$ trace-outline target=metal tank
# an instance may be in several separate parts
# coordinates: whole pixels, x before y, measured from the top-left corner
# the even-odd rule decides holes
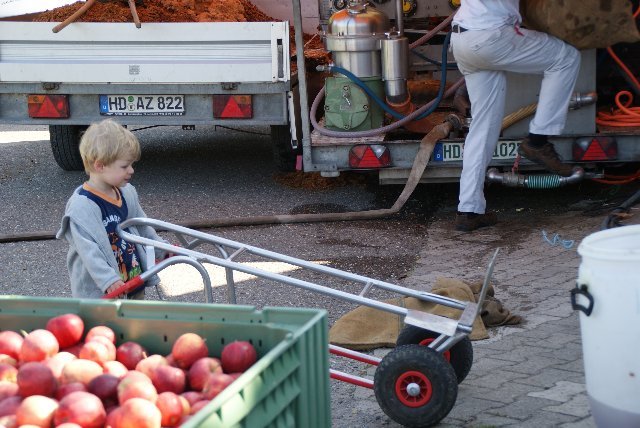
[[[324,37],[326,49],[332,53],[334,65],[350,72],[362,81],[377,96],[384,101],[384,88],[382,80],[381,42],[390,30],[389,17],[366,2],[359,0],[350,0],[348,7],[333,14],[330,19]],[[383,110],[367,95],[365,91],[348,78],[338,72],[326,79],[325,120],[328,128],[353,131],[370,129],[382,126],[384,118]]]
[[[363,1],[350,1],[348,8],[335,13],[330,19],[325,37],[326,49],[332,52],[333,59],[336,66],[347,69],[358,77],[372,77],[381,75],[381,47],[380,42],[390,30],[389,17]]]

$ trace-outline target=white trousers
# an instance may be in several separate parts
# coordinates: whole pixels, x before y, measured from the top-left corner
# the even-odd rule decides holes
[[[451,43],[458,67],[464,76],[471,104],[472,123],[464,144],[463,167],[461,178],[458,211],[485,214],[486,204],[483,190],[486,172],[499,138],[505,106],[506,92],[506,71],[512,72],[543,75],[535,118],[530,122],[529,129],[531,133],[546,135],[559,135],[563,130],[566,120],[570,98],[576,81],[580,65],[580,54],[575,48],[548,34],[524,29],[517,29],[512,26],[505,26],[495,29],[453,33]]]

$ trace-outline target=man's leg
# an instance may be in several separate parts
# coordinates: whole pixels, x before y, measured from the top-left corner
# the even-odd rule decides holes
[[[546,166],[550,170],[565,176],[571,175],[572,165],[563,163],[552,145],[547,141],[547,136],[561,134],[565,126],[569,101],[575,85],[580,65],[580,55],[576,49],[560,40],[547,34],[523,29],[518,31],[509,27],[503,27],[500,32],[504,35],[490,49],[497,54],[493,58],[495,68],[520,73],[542,74],[543,76],[536,114],[529,127],[530,131],[529,138],[524,141],[520,148],[520,153],[531,160]]]
[[[484,70],[465,75],[465,79],[471,104],[472,121],[469,132],[465,140],[463,159],[463,168],[460,181],[460,190],[458,212],[485,214],[486,204],[484,196],[484,186],[486,170],[490,162],[498,140],[502,121],[504,114],[506,83],[506,75],[500,71],[488,71]]]

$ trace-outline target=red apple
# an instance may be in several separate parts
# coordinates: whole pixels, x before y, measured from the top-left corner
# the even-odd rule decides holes
[[[66,422],[66,423],[61,424],[56,426],[55,428],[82,428],[81,426],[75,423]]]
[[[21,397],[27,397],[33,395],[40,395],[48,397],[53,397],[56,391],[58,384],[56,379],[51,369],[41,362],[29,362],[21,365],[17,374],[17,383]]]
[[[64,423],[75,423],[79,425],[83,428],[103,428],[106,418],[106,412],[102,403],[98,397],[88,392],[77,391],[71,393],[63,398],[59,403],[59,407],[54,414],[54,424],[57,426]]]
[[[95,336],[85,343],[88,343],[96,341],[103,344],[106,347],[108,351],[108,361],[112,361],[116,360],[116,346],[105,336]]]
[[[221,373],[223,372],[221,364],[219,359],[211,357],[205,357],[199,359],[193,363],[188,372],[188,378],[191,389],[201,391],[204,387],[204,385],[209,376],[214,373]]]
[[[4,381],[0,381],[0,400],[4,400],[6,398],[20,394],[19,393],[19,388],[17,384],[18,383]]]
[[[121,407],[118,424],[118,428],[157,428],[161,427],[162,416],[160,411],[154,404],[147,400],[140,398],[131,398],[124,403]]]
[[[96,362],[102,366],[105,362],[110,360],[110,352],[108,348],[102,343],[96,340],[91,340],[93,341],[85,342],[80,350],[79,354],[79,358]]]
[[[156,404],[161,413],[161,425],[164,427],[173,427],[178,425],[183,415],[183,405],[179,395],[167,391],[159,394]]]
[[[185,369],[189,369],[194,362],[201,358],[208,356],[209,351],[204,339],[195,333],[185,333],[176,340],[173,345],[171,354],[180,368]]]
[[[57,380],[61,377],[62,371],[67,362],[78,358],[69,352],[61,351],[56,354],[43,362],[46,366],[50,368]]]
[[[37,329],[26,335],[21,346],[19,360],[22,362],[36,362],[44,360],[56,354],[59,350],[59,345],[56,338],[50,331],[42,329]]]
[[[17,428],[18,426],[15,415],[7,415],[5,416],[0,416],[0,427],[7,428]]]
[[[67,384],[61,385],[58,388],[56,392],[55,398],[59,401],[64,397],[70,393],[80,391],[84,392],[88,392],[88,388],[83,383],[79,382],[72,382]]]
[[[150,356],[139,361],[136,366],[135,370],[143,373],[151,378],[153,372],[158,366],[163,365],[168,365],[166,360],[164,356],[157,354],[155,354]]]
[[[110,328],[106,326],[95,326],[88,331],[85,340],[86,343],[96,336],[103,336],[110,340],[114,345],[116,340],[114,331]]]
[[[206,382],[202,392],[206,399],[210,400],[216,397],[217,395],[234,381],[233,377],[223,373],[217,373],[210,375]]]
[[[109,374],[105,374],[98,376],[91,381],[88,386],[88,391],[100,398],[105,406],[115,405],[118,401],[117,391],[117,387],[120,381],[117,377]]]
[[[16,367],[18,366],[18,360],[6,354],[0,354],[0,363],[3,364],[7,364]]]
[[[74,382],[80,382],[87,386],[92,379],[104,373],[101,366],[97,362],[81,359],[76,359],[67,362],[63,368],[60,378],[61,385]]]
[[[7,364],[3,363],[0,363],[0,381],[16,382],[17,375],[18,369],[12,365]]]
[[[151,379],[158,392],[163,392],[170,391],[179,394],[185,391],[186,383],[186,376],[184,371],[179,368],[166,365],[160,365],[153,370]]]
[[[175,359],[172,354],[170,354],[166,356],[166,360],[168,364],[174,367],[178,367],[178,365]]]
[[[16,332],[7,330],[0,332],[0,354],[5,354],[17,360],[19,359],[20,351],[23,341],[23,337]]]
[[[129,341],[124,343],[117,347],[116,352],[116,360],[122,363],[126,367],[130,370],[134,370],[137,364],[146,357],[146,351],[144,347],[137,343]]]
[[[30,425],[45,428],[49,428],[52,424],[54,412],[58,409],[58,402],[51,398],[38,395],[33,395],[24,399],[16,410],[16,421],[19,426]]]
[[[70,353],[73,355],[77,358],[79,355],[80,350],[82,347],[84,343],[82,342],[80,343],[79,343],[70,347],[62,349],[62,351]]]
[[[186,399],[189,403],[191,407],[196,402],[205,399],[202,393],[201,392],[193,391],[186,391],[185,393],[179,394]]]
[[[243,372],[246,370],[257,361],[257,354],[255,349],[252,344],[246,341],[235,341],[225,346],[222,351],[221,358],[222,367],[225,373]]]
[[[22,401],[23,400],[21,396],[11,396],[13,397],[8,397],[0,401],[0,416],[4,416],[14,414],[16,410]]]
[[[179,397],[182,407],[182,416],[190,415],[191,405],[187,399],[181,395],[177,396]]]
[[[110,374],[115,376],[118,378],[122,378],[127,374],[129,370],[121,363],[117,361],[108,361],[104,363],[103,368],[105,374]]]
[[[121,407],[114,407],[107,411],[107,415],[105,424],[105,428],[118,428],[119,424],[120,417]]]
[[[192,405],[190,413],[192,415],[196,413],[202,409],[204,407],[210,403],[210,400],[205,400],[207,399],[196,402]]]
[[[55,336],[58,341],[60,348],[66,348],[79,343],[84,332],[84,322],[77,314],[69,313],[50,318],[46,325],[46,329],[50,331]]]
[[[154,403],[157,401],[157,390],[148,377],[142,373],[135,371],[131,371],[121,379],[117,388],[118,401],[121,406],[130,399],[137,398],[142,398]]]

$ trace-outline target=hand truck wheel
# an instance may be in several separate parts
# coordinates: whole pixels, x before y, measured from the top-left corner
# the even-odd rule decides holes
[[[465,337],[454,345],[448,350],[442,353],[443,357],[451,364],[456,374],[457,382],[461,383],[469,373],[473,363],[473,347],[469,338]],[[406,325],[399,334],[396,342],[396,346],[400,346],[410,344],[418,344],[426,346],[438,337],[439,334],[411,325]]]
[[[374,378],[374,392],[380,407],[389,417],[399,424],[409,427],[429,427],[438,423],[449,413],[456,401],[458,389],[456,375],[451,365],[444,359],[442,355],[433,349],[415,344],[399,346],[384,357],[376,370]]]

